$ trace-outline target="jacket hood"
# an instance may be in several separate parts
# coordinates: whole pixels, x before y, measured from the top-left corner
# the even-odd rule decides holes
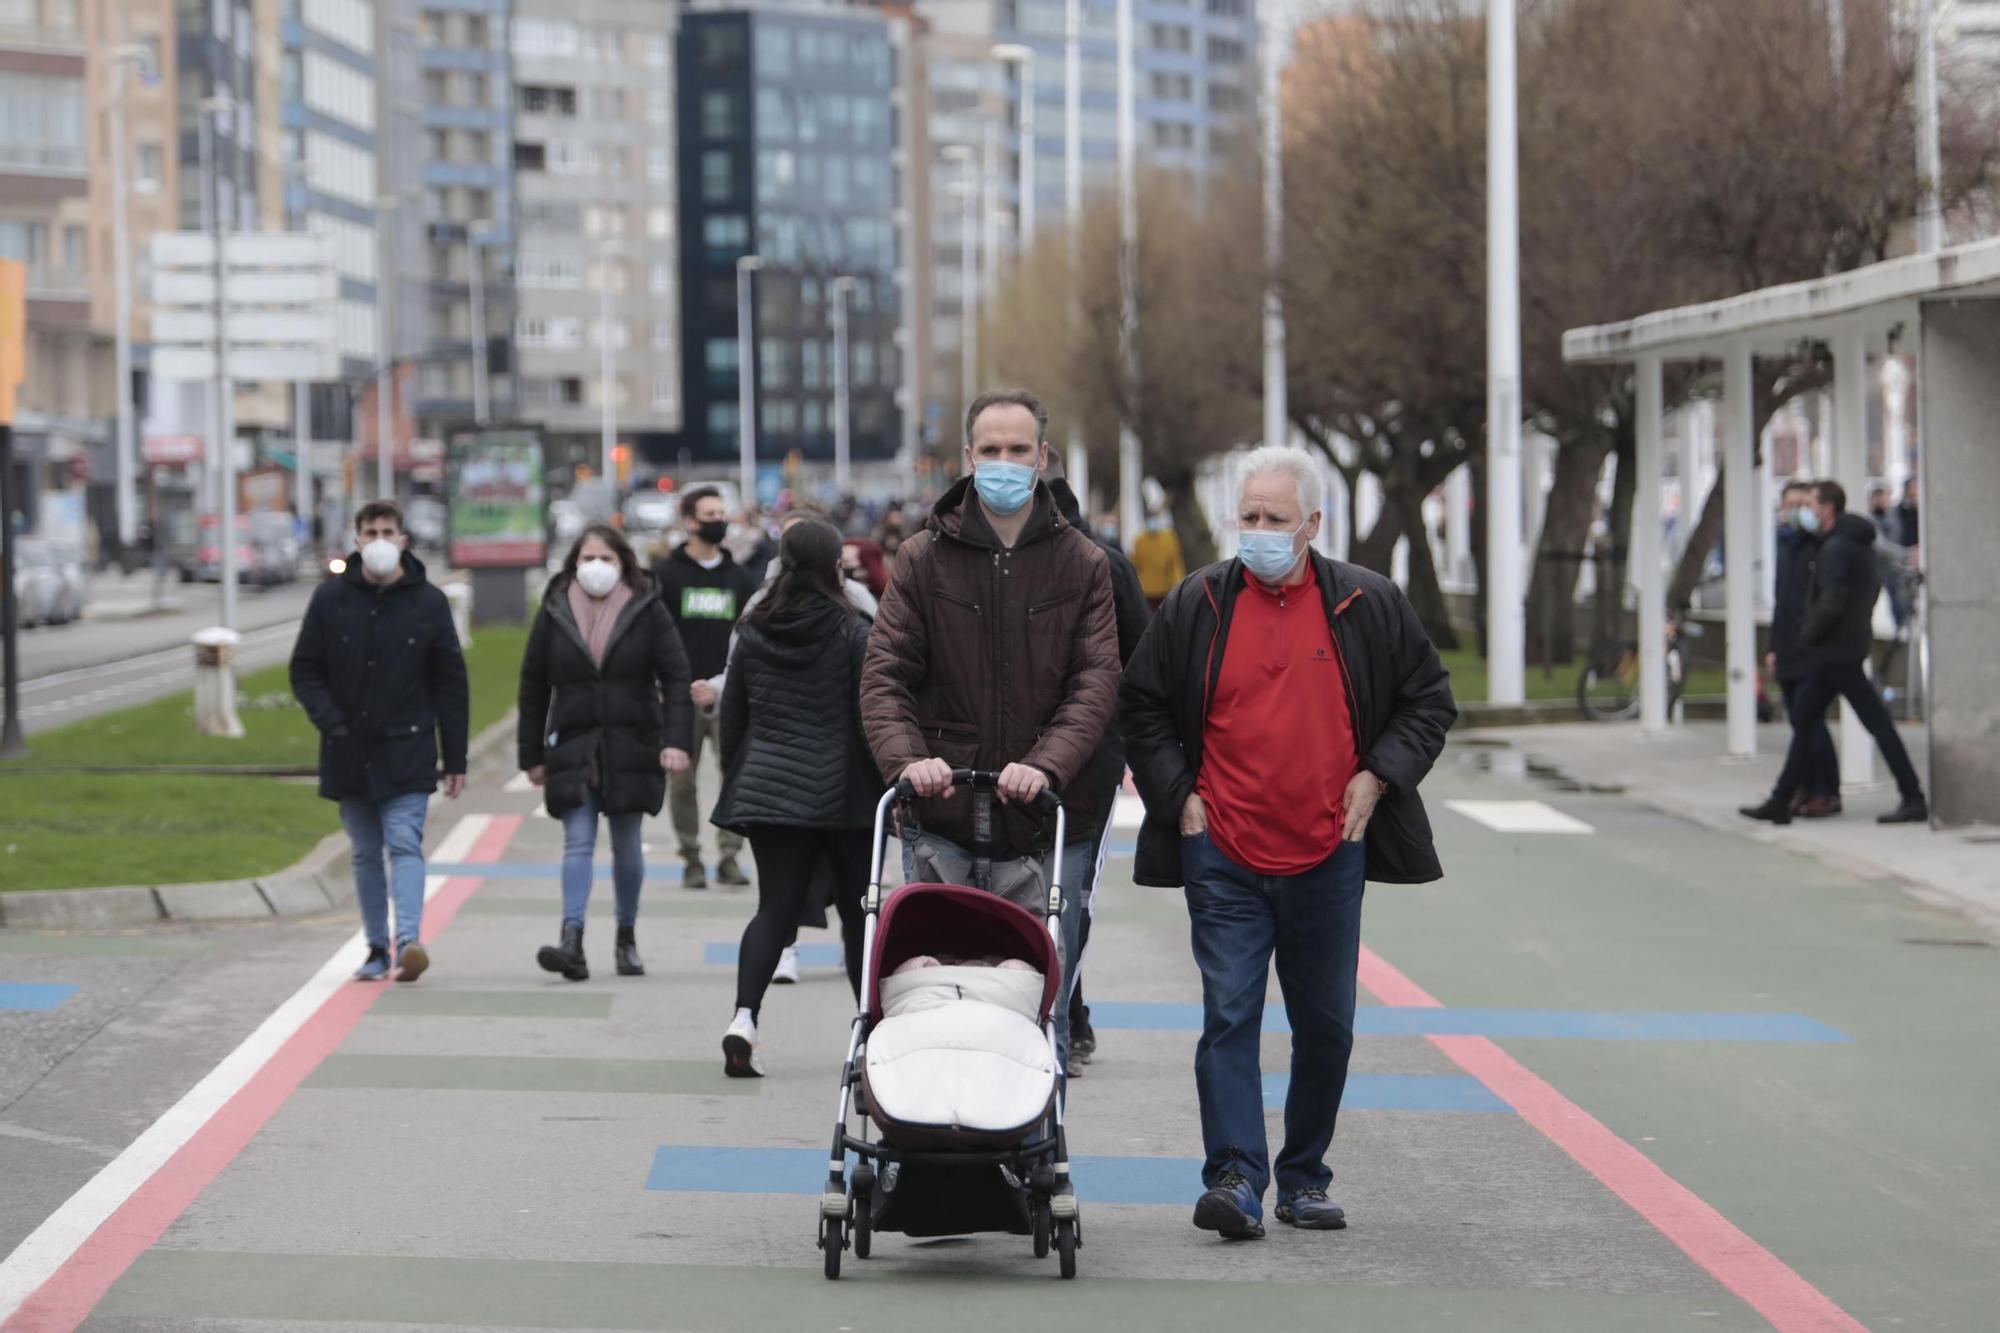
[[[739,633],[758,639],[779,665],[805,667],[819,661],[829,642],[844,642],[841,629],[855,618],[852,613],[824,598],[816,598],[803,605],[792,607],[771,616],[754,615],[741,622]]]
[[[936,536],[991,550],[1000,549],[1001,545],[973,492],[972,478],[969,474],[953,484],[937,501],[925,526]],[[1015,547],[1046,538],[1069,524],[1059,511],[1049,484],[1037,480],[1030,504],[1033,510]]]
[[[1836,521],[1830,536],[1869,546],[1875,542],[1877,535],[1876,525],[1868,518],[1856,513],[1848,512],[1841,515]]]
[[[423,563],[411,550],[405,549],[401,556],[402,576],[392,584],[386,586],[386,590],[392,591],[408,587],[420,587],[427,583],[427,572]],[[368,589],[373,589],[379,586],[367,581],[359,549],[350,553],[342,579],[348,583]]]
[[[1054,478],[1045,483],[1059,514],[1066,523],[1091,539],[1096,540],[1094,531],[1082,515],[1080,502],[1065,478]]]

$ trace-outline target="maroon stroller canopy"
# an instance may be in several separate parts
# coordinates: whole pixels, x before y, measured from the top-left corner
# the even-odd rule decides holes
[[[1060,964],[1053,941],[1043,919],[1013,903],[971,886],[914,883],[894,892],[883,905],[878,922],[874,956],[869,962],[873,977],[871,1022],[881,1020],[881,982],[904,962],[922,955],[982,958],[993,956],[1023,960],[1045,976],[1039,1015],[1045,1019],[1060,985]]]

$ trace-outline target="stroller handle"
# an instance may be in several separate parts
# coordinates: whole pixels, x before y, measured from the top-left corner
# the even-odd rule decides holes
[[[999,772],[966,768],[954,768],[951,773],[951,785],[966,786],[976,791],[994,791],[998,789]],[[1062,815],[1062,804],[1052,787],[1044,787],[1033,802],[1034,807],[1043,813]],[[901,779],[895,785],[894,793],[897,801],[906,802],[916,798],[915,789],[908,779]]]
[[[900,780],[887,789],[878,802],[875,814],[867,910],[873,912],[879,903],[889,815],[894,808],[917,798],[909,780]],[[1050,915],[1056,915],[1060,908],[1062,883],[1062,849],[1066,843],[1067,811],[1053,788],[1044,788],[1033,803],[1036,809],[1055,815],[1053,853],[1050,857]],[[977,792],[991,793],[996,790],[999,776],[997,772],[954,767],[951,777],[952,784],[966,786]]]

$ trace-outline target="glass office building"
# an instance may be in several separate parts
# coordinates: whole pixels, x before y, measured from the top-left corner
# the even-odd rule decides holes
[[[759,10],[686,13],[679,48],[679,144],[686,451],[697,462],[738,458],[738,370],[747,355],[755,396],[758,459],[777,464],[796,452],[807,463],[833,459],[835,350],[832,314],[839,278],[851,279],[849,355],[852,458],[857,462],[894,458],[900,440],[897,261],[897,180],[890,35],[882,16],[864,11]],[[738,260],[749,254],[758,259],[750,336],[742,337],[737,326]]]

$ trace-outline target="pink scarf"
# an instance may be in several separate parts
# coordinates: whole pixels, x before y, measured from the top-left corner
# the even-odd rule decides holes
[[[621,581],[602,599],[592,598],[573,580],[567,590],[568,603],[594,664],[601,669],[611,635],[622,611],[634,595],[629,585]]]

